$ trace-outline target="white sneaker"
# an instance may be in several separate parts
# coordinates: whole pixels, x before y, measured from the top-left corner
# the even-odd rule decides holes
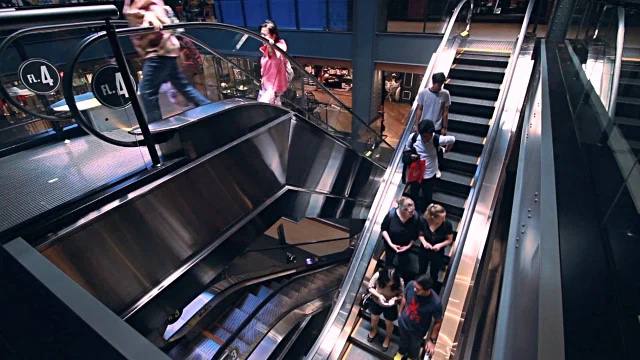
[[[440,178],[441,176],[442,175],[440,170],[438,169],[436,173],[436,178]]]

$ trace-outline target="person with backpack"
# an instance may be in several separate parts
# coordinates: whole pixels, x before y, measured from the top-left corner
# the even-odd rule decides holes
[[[381,224],[381,234],[384,241],[385,251],[385,266],[395,266],[401,276],[405,281],[409,281],[413,274],[414,264],[411,256],[409,256],[409,251],[414,243],[419,240],[422,244],[425,240],[423,234],[424,228],[420,217],[416,211],[414,201],[408,197],[401,197],[397,202],[397,207],[391,209]],[[397,266],[394,265],[394,261],[397,261]]]
[[[403,161],[407,170],[412,170],[416,164],[421,164],[420,169],[420,173],[415,176],[407,176],[405,180],[410,188],[409,193],[411,198],[415,200],[417,210],[422,214],[426,209],[427,205],[433,203],[433,190],[437,179],[436,174],[438,170],[438,163],[437,148],[440,146],[451,146],[455,141],[455,137],[451,136],[435,134],[435,126],[432,120],[422,120],[418,126],[418,131],[411,134],[409,142],[403,153]]]
[[[265,44],[259,48],[262,55],[260,62],[261,66],[261,88],[258,97],[258,101],[276,105],[281,105],[281,97],[286,91],[293,76],[293,71],[287,58],[281,52],[277,51],[273,48],[274,45],[286,52],[287,50],[287,45],[284,39],[280,38],[277,26],[273,21],[267,20],[261,25],[260,30],[262,36],[269,41],[269,45]]]
[[[164,25],[172,23],[173,11],[161,0],[126,0],[123,11],[131,26],[152,26],[156,31],[133,36],[132,41],[138,53],[144,58],[143,71],[143,76],[140,86],[140,92],[148,123],[163,119],[159,103],[159,91],[163,83],[168,82],[190,102],[198,106],[204,105],[210,102],[207,98],[202,95],[187,79],[179,67],[177,59],[180,54],[180,43],[172,31],[161,31]]]

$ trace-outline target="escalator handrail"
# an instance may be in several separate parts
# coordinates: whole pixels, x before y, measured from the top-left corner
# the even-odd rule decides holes
[[[308,354],[307,358],[311,360],[320,349],[321,344],[335,341],[328,338],[331,327],[337,320],[347,296],[353,296],[352,307],[357,299],[351,288],[355,286],[354,281],[357,266],[369,266],[363,263],[363,254],[367,245],[378,242],[378,238],[373,238],[373,232],[389,209],[383,206],[388,193],[394,190],[391,186],[400,178],[402,170],[401,165],[402,151],[396,151],[385,173],[384,180],[377,193],[373,203],[367,220],[360,236],[360,240],[350,264],[349,270],[346,275],[340,295],[327,319],[325,326]],[[436,51],[432,56],[419,89],[425,88],[434,70],[439,57],[449,41],[454,26],[461,10],[468,0],[461,0],[453,11],[442,39]],[[399,141],[398,150],[407,144],[416,124],[416,117],[417,101],[414,102],[407,118],[407,125]],[[358,280],[357,286],[359,290],[361,280]],[[334,343],[331,348],[335,347]]]
[[[210,47],[193,36],[183,33],[178,36],[181,36],[187,38],[210,53],[223,61],[242,73],[245,77],[246,76],[251,79],[253,83],[259,86],[260,84],[260,80],[256,78],[251,74],[247,72],[239,66],[214,50]],[[286,103],[290,106],[301,112],[300,116],[301,115],[309,116],[308,112],[296,104],[287,99],[283,98],[281,100]]]
[[[611,119],[615,119],[615,115],[619,85],[621,73],[622,59],[625,36],[625,9],[623,6],[619,6],[617,11],[618,15],[618,29],[616,39],[616,50],[612,85],[608,112]]]
[[[96,130],[79,110],[76,103],[73,88],[73,77],[75,66],[84,50],[96,41],[103,33],[105,38],[107,33],[103,31],[88,36],[83,39],[78,46],[74,54],[67,63],[65,69],[65,73],[69,75],[63,77],[62,82],[64,98],[69,110],[81,128],[97,138],[113,145],[125,147],[135,147],[144,146],[144,139],[139,139],[128,141],[118,140],[107,136]]]
[[[315,266],[300,270],[296,268],[287,269],[266,275],[260,275],[239,281],[225,288],[206,304],[193,316],[189,319],[176,331],[166,340],[166,344],[174,343],[181,339],[197,327],[198,322],[201,322],[211,310],[221,303],[227,298],[243,288],[293,274],[297,272],[300,274],[319,269]],[[340,259],[324,263],[317,266],[325,267],[333,264]],[[194,317],[198,314],[197,322],[194,323]]]
[[[331,264],[306,272],[297,274],[288,279],[281,285],[275,289],[260,302],[253,310],[240,324],[230,336],[225,341],[216,352],[214,359],[225,359],[227,350],[233,343],[247,326],[269,302],[283,290],[295,281],[301,278],[320,272],[322,272],[348,262],[350,258],[343,258],[345,259],[338,260]],[[270,331],[275,324],[265,324],[271,326]],[[269,332],[268,330],[265,335]]]
[[[166,25],[162,28],[167,31],[174,30],[196,28],[233,31],[255,39],[277,51],[288,60],[290,64],[302,74],[312,81],[318,87],[344,109],[345,109],[363,126],[371,131],[377,138],[376,144],[384,144],[391,149],[395,149],[363,120],[357,115],[327,88],[314,77],[309,75],[289,54],[278,47],[271,44],[259,34],[241,27],[227,24],[215,23],[186,22]],[[73,58],[76,60],[71,63],[75,63],[84,49],[95,42],[107,37],[107,33],[103,31],[87,37],[83,47],[78,49]],[[150,27],[129,27],[115,30],[118,35],[131,35],[156,31]],[[74,68],[69,68],[70,72],[72,75]],[[75,116],[82,115],[71,111]],[[75,104],[75,99],[70,99]],[[71,110],[73,106],[69,106]]]
[[[21,37],[38,33],[44,33],[51,32],[103,26],[105,25],[105,21],[92,21],[86,22],[63,24],[46,25],[26,28],[12,33],[4,39],[0,45],[0,59],[5,59],[3,55],[7,48],[15,41]],[[7,93],[4,85],[0,84],[0,98],[4,99],[11,105],[25,113],[37,118],[45,119],[51,121],[64,121],[74,119],[70,113],[65,113],[58,115],[39,114],[30,110],[23,106]],[[114,26],[127,26],[129,22],[122,20],[115,20],[111,22]]]
[[[470,191],[468,199],[468,205],[464,213],[462,221],[462,228],[457,237],[455,254],[452,259],[448,277],[441,297],[443,308],[446,311],[449,296],[453,288],[456,272],[461,260],[462,252],[468,233],[480,192],[480,188],[482,185],[487,172],[487,165],[489,161],[489,154],[493,151],[500,126],[503,112],[517,63],[519,59],[523,43],[526,36],[529,22],[536,0],[530,0],[523,20],[514,51],[512,53],[504,75],[502,87],[490,122],[491,126],[487,135],[488,142],[484,147],[480,156],[480,160],[473,178],[473,186]]]

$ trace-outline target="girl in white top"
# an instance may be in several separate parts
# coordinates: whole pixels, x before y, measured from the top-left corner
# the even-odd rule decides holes
[[[384,338],[382,346],[384,351],[388,350],[394,327],[393,323],[398,317],[398,311],[404,292],[404,283],[396,269],[389,267],[385,267],[374,274],[370,280],[368,290],[372,297],[373,301],[369,308],[371,315],[371,328],[367,339],[371,343],[377,335],[378,325],[380,319],[380,315],[384,313],[385,321],[386,338]]]

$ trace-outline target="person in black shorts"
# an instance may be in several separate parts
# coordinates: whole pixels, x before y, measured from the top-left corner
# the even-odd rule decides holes
[[[412,259],[409,255],[409,251],[416,240],[420,240],[421,244],[425,242],[423,234],[424,227],[415,209],[414,201],[408,197],[402,197],[397,201],[398,207],[390,210],[381,225],[381,233],[384,240],[385,250],[385,264],[388,266],[394,266],[394,261],[398,260],[396,268],[400,275],[405,281],[409,281],[414,272],[413,268]]]
[[[444,249],[453,242],[453,229],[452,225],[446,218],[446,211],[444,207],[438,204],[430,204],[424,214],[423,230],[425,242],[421,240],[422,246],[419,256],[419,274],[425,274],[428,266],[430,265],[430,274],[432,281],[437,282],[439,272],[442,268],[445,260]]]
[[[371,343],[375,338],[378,331],[378,324],[380,319],[380,315],[383,314],[385,319],[386,336],[383,341],[382,347],[384,351],[388,350],[394,328],[394,322],[398,317],[398,308],[401,303],[404,291],[404,282],[400,277],[397,271],[391,267],[387,267],[381,269],[373,275],[369,282],[368,290],[373,300],[369,308],[371,315],[371,328],[367,340]]]

